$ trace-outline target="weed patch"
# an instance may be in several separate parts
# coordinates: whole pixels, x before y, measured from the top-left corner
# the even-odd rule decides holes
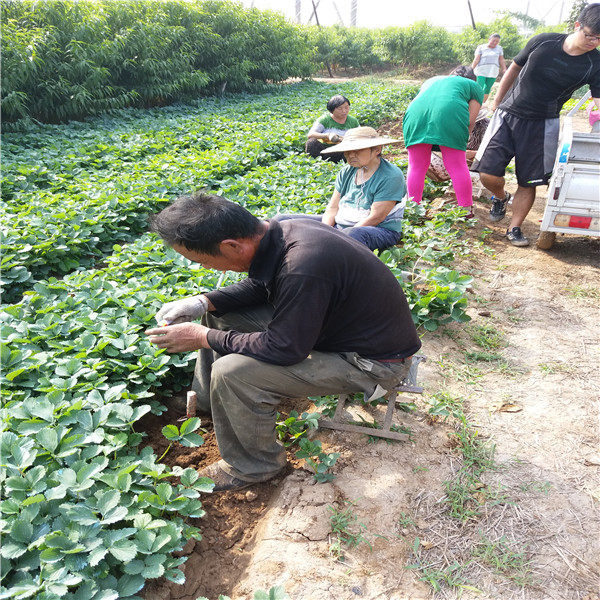
[[[530,561],[527,555],[527,547],[516,549],[514,543],[510,543],[504,536],[494,541],[482,535],[480,540],[472,551],[472,555],[493,569],[495,573],[502,575],[514,582],[522,588],[526,585],[532,583],[532,579]]]
[[[363,535],[366,531],[366,526],[362,523],[358,521],[358,518],[353,509],[354,505],[353,501],[345,500],[340,508],[329,504],[327,508],[330,513],[329,519],[333,540],[330,545],[329,551],[331,556],[340,561],[344,560],[343,550],[355,547],[362,543],[367,544],[371,549],[371,545]]]
[[[487,351],[493,351],[504,347],[508,344],[505,340],[504,334],[491,324],[485,324],[481,325],[474,325],[468,328],[472,341],[482,348]]]

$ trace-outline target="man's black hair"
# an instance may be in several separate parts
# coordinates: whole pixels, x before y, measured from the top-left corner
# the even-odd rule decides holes
[[[473,70],[470,66],[460,65],[454,69],[450,73],[450,75],[463,77],[476,81],[477,79],[475,74]]]
[[[327,110],[331,113],[337,108],[347,102],[349,106],[350,104],[349,99],[342,95],[339,94],[332,97],[327,103]]]
[[[215,256],[220,254],[219,247],[220,242],[226,239],[252,238],[261,231],[261,222],[243,207],[220,196],[201,191],[178,197],[167,207],[151,218],[151,230],[159,234],[168,245],[181,245],[189,250]]]
[[[600,2],[586,5],[579,15],[578,19],[577,19],[582,28],[584,27],[588,27],[591,33],[595,35],[600,34]]]

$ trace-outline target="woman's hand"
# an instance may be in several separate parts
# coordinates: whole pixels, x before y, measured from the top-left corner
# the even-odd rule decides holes
[[[335,225],[335,217],[339,209],[339,204],[341,197],[340,193],[335,189],[322,217],[322,222],[327,225],[334,227]]]
[[[368,216],[354,225],[355,227],[366,226],[377,226],[384,220],[394,207],[396,205],[396,201],[375,201],[372,205]]]
[[[468,128],[469,134],[473,131],[477,117],[481,108],[481,104],[476,100],[473,99],[469,101],[468,109],[469,107],[469,124]]]

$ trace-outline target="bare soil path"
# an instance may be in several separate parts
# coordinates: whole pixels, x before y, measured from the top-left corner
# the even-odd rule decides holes
[[[256,487],[255,494],[226,494],[207,501],[208,517],[199,521],[206,539],[186,549],[191,559],[183,566],[188,580],[183,587],[161,583],[146,590],[146,600],[194,600],[200,595],[215,600],[220,592],[236,600],[252,599],[254,591],[281,584],[293,600],[402,600],[438,598],[599,600],[600,572],[600,451],[598,445],[598,405],[600,350],[598,324],[600,296],[600,240],[560,235],[552,251],[512,247],[503,240],[506,222],[487,224],[488,204],[476,203],[477,224],[466,233],[473,241],[474,252],[457,267],[475,278],[470,299],[470,323],[451,325],[423,337],[423,353],[429,358],[419,371],[425,394],[408,398],[417,404],[414,412],[397,412],[397,423],[411,428],[412,442],[400,444],[371,443],[359,435],[319,431],[317,436],[327,450],[341,452],[333,483],[313,484],[312,475],[296,463],[282,479]],[[481,477],[483,482],[464,506],[475,509],[478,514],[464,520],[451,516],[450,483],[459,481],[466,457],[457,451],[459,422],[432,419],[427,410],[440,398],[461,403],[476,438],[495,448],[494,461]],[[349,531],[359,537],[355,547],[340,546],[332,532],[330,516],[347,509]],[[525,224],[524,233],[535,240],[544,203],[539,197]]]

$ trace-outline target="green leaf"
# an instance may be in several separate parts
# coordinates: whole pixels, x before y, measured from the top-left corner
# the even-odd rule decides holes
[[[40,558],[43,562],[52,563],[60,561],[64,559],[64,555],[59,548],[47,548],[40,553]]]
[[[116,490],[109,490],[102,493],[97,493],[96,495],[98,499],[97,506],[97,510],[104,514],[110,510],[118,505],[121,497],[120,493]]]
[[[185,582],[185,575],[181,570],[177,569],[170,569],[165,572],[165,577],[166,579],[175,583],[181,585]]]
[[[77,472],[77,482],[81,483],[92,477],[98,473],[105,469],[108,464],[108,460],[105,456],[100,458],[96,459],[80,468]]]
[[[126,574],[121,577],[118,582],[117,587],[118,592],[121,597],[131,596],[135,594],[144,587],[144,578],[139,575],[132,575]]]
[[[186,468],[183,472],[180,479],[182,485],[190,487],[199,479],[199,475],[195,469],[190,468]]]
[[[0,549],[0,554],[3,558],[10,559],[15,559],[23,555],[27,551],[27,547],[24,545],[15,543],[11,541],[7,541],[5,538]]]
[[[58,436],[56,430],[48,427],[43,429],[36,434],[36,439],[41,446],[45,449],[51,453],[54,453],[58,446],[59,442]]]
[[[83,505],[76,505],[68,508],[67,513],[67,517],[74,522],[84,526],[89,525],[93,525],[98,523],[98,518],[94,512],[88,507]]]
[[[29,543],[33,534],[33,528],[30,522],[25,521],[21,519],[18,519],[13,522],[10,533],[13,540],[27,544]]]
[[[108,524],[115,523],[122,520],[127,517],[128,513],[128,509],[124,506],[116,506],[109,510],[104,513],[101,522],[104,525]]]
[[[129,562],[123,565],[123,570],[128,574],[132,575],[136,575],[141,574],[145,567],[144,561],[136,559]]]
[[[161,483],[156,486],[156,490],[158,495],[164,502],[168,502],[171,498],[173,493],[173,489],[171,485],[167,483]]]
[[[260,590],[256,591],[254,596],[254,600],[289,600],[289,597],[282,586],[276,586],[278,587],[273,587],[268,591]]]
[[[29,497],[22,501],[21,507],[25,507],[45,501],[46,499],[45,495],[40,493]]]
[[[177,440],[179,437],[179,430],[176,425],[170,424],[162,428],[162,434],[169,440]]]
[[[195,447],[200,446],[204,443],[204,439],[201,435],[194,433],[188,433],[180,439],[181,446],[190,447]]]
[[[162,558],[162,562],[155,560],[151,561],[147,561],[146,565],[141,574],[144,578],[148,579],[161,577],[165,572],[165,568],[162,563],[166,560],[166,556],[162,555],[155,555],[148,558],[156,559],[157,558]]]
[[[107,550],[118,560],[125,563],[130,561],[134,559],[138,552],[136,544],[132,541],[128,540],[121,540],[123,541],[117,542]]]
[[[215,485],[213,481],[209,478],[205,477],[201,477],[199,480],[194,483],[193,488],[198,491],[204,493],[211,493],[213,490]]]
[[[201,423],[200,419],[196,417],[192,417],[184,421],[181,425],[179,431],[182,436],[192,432],[199,428]]]

